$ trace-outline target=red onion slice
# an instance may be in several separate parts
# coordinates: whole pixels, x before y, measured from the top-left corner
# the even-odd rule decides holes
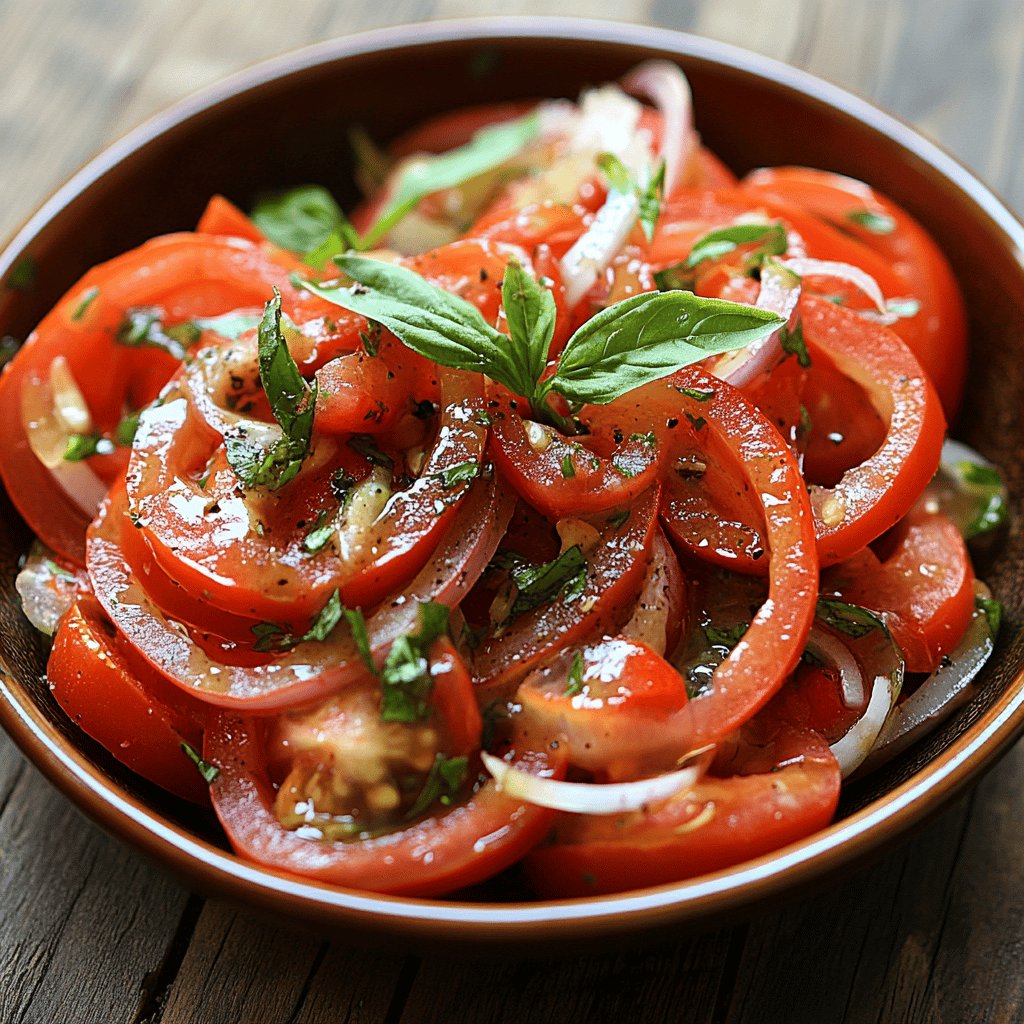
[[[692,96],[689,84],[684,74],[678,66],[666,60],[650,60],[640,64],[622,79],[622,86],[628,92],[648,98],[654,103],[662,115],[663,122],[660,155],[665,164],[664,194],[667,198],[685,181],[687,169],[698,144],[698,139],[693,127]]]

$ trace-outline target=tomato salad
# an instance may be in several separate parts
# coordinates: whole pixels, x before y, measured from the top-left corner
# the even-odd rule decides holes
[[[0,377],[0,471],[12,500],[39,537],[17,580],[27,616],[54,639],[47,678],[68,716],[128,767],[182,798],[212,805],[234,850],[259,864],[342,886],[401,895],[446,895],[520,863],[537,895],[584,896],[685,879],[768,853],[829,824],[844,780],[903,750],[962,700],[993,645],[1000,607],[974,575],[966,542],[1000,527],[1006,495],[997,469],[943,435],[963,388],[966,336],[963,305],[945,257],[911,216],[865,183],[803,167],[764,168],[738,180],[698,139],[687,82],[675,65],[655,61],[574,101],[472,107],[430,120],[381,150],[362,129],[352,134],[365,201],[346,215],[327,191],[313,184],[261,199],[250,215],[214,196],[195,231],[156,238],[89,271],[38,325]]]

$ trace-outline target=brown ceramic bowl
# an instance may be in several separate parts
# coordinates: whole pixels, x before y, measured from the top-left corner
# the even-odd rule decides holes
[[[967,402],[957,432],[1007,471],[1013,502],[1011,535],[982,572],[1007,606],[1006,627],[972,702],[941,730],[857,789],[848,790],[835,825],[800,843],[724,872],[683,883],[608,897],[546,903],[509,898],[514,889],[501,882],[464,900],[411,900],[382,897],[311,884],[246,863],[230,854],[211,816],[175,802],[116,763],[66,719],[41,681],[43,646],[19,612],[13,588],[16,561],[31,537],[5,498],[0,536],[0,654],[8,667],[0,682],[0,720],[31,760],[88,815],[201,890],[293,920],[306,920],[364,940],[385,939],[423,948],[548,945],[604,936],[702,925],[828,879],[890,846],[978,778],[1024,729],[1024,649],[1020,629],[1024,604],[1024,545],[1018,531],[1022,509],[1021,388],[1024,347],[1024,227],[968,171],[907,127],[832,85],[761,57],[694,37],[622,24],[534,19],[440,23],[370,33],[320,45],[246,71],[159,116],[101,154],[42,207],[0,255],[0,279],[27,252],[39,269],[34,290],[0,292],[0,333],[22,337],[86,268],[159,233],[193,226],[209,194],[220,191],[246,207],[260,190],[317,180],[352,200],[345,127],[357,120],[385,139],[432,114],[470,102],[577,94],[581,86],[613,79],[640,60],[655,56],[679,60],[692,81],[699,127],[707,143],[738,172],[763,164],[794,163],[833,169],[869,181],[912,211],[931,230],[953,262],[968,301],[973,352]]]

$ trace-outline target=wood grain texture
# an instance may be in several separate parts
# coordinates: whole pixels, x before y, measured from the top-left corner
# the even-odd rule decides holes
[[[619,948],[562,963],[466,965],[359,952],[274,927],[189,894],[79,817],[0,736],[0,1021],[299,1022],[558,1021],[679,1020],[739,1024],[751,1021],[1009,1022],[1024,1019],[1024,841],[1024,751],[1019,746],[976,790],[899,851],[829,891],[734,928],[647,949]],[[257,6],[205,0],[78,0],[0,0],[0,187],[0,236],[8,233],[67,175],[109,141],[183,95],[263,58],[330,36],[420,19],[500,13],[577,14],[654,23],[739,44],[808,69],[874,100],[938,140],[979,173],[1020,210],[1024,208],[1024,12],[1020,0],[828,0],[569,0],[555,8],[546,0],[265,0]]]

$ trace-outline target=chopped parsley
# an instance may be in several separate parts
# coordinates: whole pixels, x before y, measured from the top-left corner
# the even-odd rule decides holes
[[[438,801],[445,807],[450,806],[465,781],[468,768],[468,758],[464,756],[448,758],[443,753],[437,753],[423,787],[417,798],[406,814],[406,819],[412,819],[421,815]]]
[[[447,632],[449,613],[447,606],[436,602],[426,602],[419,605],[419,630],[415,633],[399,637],[391,647],[380,675],[382,685],[381,720],[396,722],[414,722],[426,718],[430,714],[429,699],[433,686],[427,650],[435,640]]]
[[[218,777],[220,773],[219,768],[203,759],[199,752],[188,742],[182,741],[180,745],[180,749],[193,763],[196,767],[200,775],[207,784],[212,784]]]
[[[581,694],[584,688],[583,678],[584,676],[584,662],[582,652],[577,650],[574,655],[568,675],[564,696],[571,697]]]

